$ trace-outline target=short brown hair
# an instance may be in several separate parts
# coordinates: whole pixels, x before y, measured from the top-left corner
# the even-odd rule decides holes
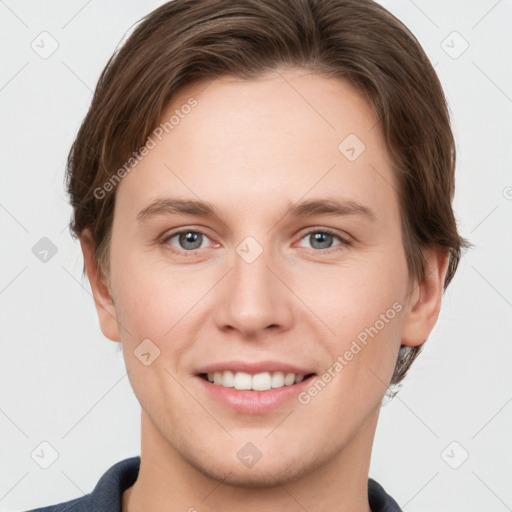
[[[115,189],[99,199],[96,192],[137,149],[144,145],[148,136],[159,124],[164,110],[179,90],[196,81],[229,75],[249,79],[284,66],[295,66],[347,81],[366,97],[376,112],[382,134],[397,176],[405,253],[410,275],[420,281],[426,270],[421,248],[429,246],[439,247],[449,253],[449,264],[444,286],[448,285],[456,270],[465,241],[458,233],[452,207],[454,188],[455,148],[446,101],[440,82],[430,62],[417,40],[403,24],[380,5],[370,0],[172,0],[144,17],[126,42],[109,60],[99,79],[91,105],[70,151],[67,166],[67,186],[74,212],[70,227],[73,237],[89,227],[96,249],[96,262],[102,275],[108,275],[110,238],[114,213]],[[402,347],[391,382],[396,385],[402,380],[421,347]]]

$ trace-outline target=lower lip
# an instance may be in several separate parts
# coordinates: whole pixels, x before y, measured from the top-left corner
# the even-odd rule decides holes
[[[206,391],[216,400],[224,405],[229,407],[237,412],[245,414],[262,414],[274,410],[288,401],[296,397],[304,387],[309,386],[314,376],[307,378],[299,383],[279,388],[275,388],[265,391],[241,390],[225,387],[211,383],[199,376],[196,376]]]

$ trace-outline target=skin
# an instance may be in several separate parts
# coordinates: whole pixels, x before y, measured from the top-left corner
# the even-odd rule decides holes
[[[448,258],[442,252],[426,248],[427,273],[421,283],[411,281],[405,258],[395,180],[374,113],[364,98],[346,82],[295,68],[285,68],[250,81],[228,78],[190,85],[175,97],[163,120],[193,96],[199,103],[121,182],[117,188],[108,279],[101,279],[94,262],[94,245],[87,230],[80,240],[103,334],[111,340],[121,342],[131,385],[142,407],[141,466],[137,482],[123,494],[123,512],[174,510],[369,511],[367,484],[371,451],[381,402],[391,378],[400,344],[418,346],[426,340],[438,317]],[[367,327],[371,326],[397,302],[402,308],[307,405],[293,399],[273,411],[261,414],[240,414],[208,397],[194,372],[202,365],[233,359],[248,361],[277,360],[312,369],[318,379]],[[283,217],[288,201],[328,198],[360,203],[375,212],[373,220],[362,214],[333,215],[317,214],[304,218]],[[157,198],[170,197],[208,201],[217,207],[219,219],[172,213],[159,215],[137,223],[136,214]],[[365,151],[351,163],[337,147],[351,133],[365,143]],[[235,250],[248,235],[255,238],[264,251],[249,265]],[[147,367],[132,352],[147,337],[159,348],[160,356]],[[179,228],[205,232],[200,248],[191,250],[171,234]],[[236,453],[249,441],[263,454],[250,469],[240,462]],[[347,245],[334,235],[321,246],[310,236],[327,229],[350,241]]]

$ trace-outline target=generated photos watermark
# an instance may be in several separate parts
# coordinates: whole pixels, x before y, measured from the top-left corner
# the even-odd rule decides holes
[[[95,188],[93,192],[94,197],[99,200],[104,199],[126,175],[130,173],[158,144],[162,140],[164,135],[169,133],[190,113],[192,109],[198,105],[198,101],[192,97],[178,109],[177,107],[167,121],[160,123],[147,138],[146,143],[140,147],[138,151],[134,151],[129,159],[100,187]]]
[[[396,315],[402,311],[403,307],[399,302],[395,302],[385,313],[380,314],[379,319],[372,325],[363,329],[351,343],[350,347],[342,354],[339,355],[331,365],[319,378],[315,379],[312,383],[306,390],[299,393],[298,398],[299,403],[306,405],[324,389],[354,358],[368,344],[369,338],[373,339]]]

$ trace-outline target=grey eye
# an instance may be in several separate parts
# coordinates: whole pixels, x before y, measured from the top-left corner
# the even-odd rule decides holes
[[[168,238],[169,242],[177,237],[178,241],[178,248],[184,250],[193,250],[201,248],[204,237],[203,233],[188,230],[177,233]]]
[[[309,240],[313,248],[318,249],[331,248],[334,236],[328,233],[318,232],[307,235],[309,236]]]
[[[347,244],[347,241],[340,236],[330,232],[316,229],[305,234],[301,240],[302,241],[307,240],[311,248],[316,250],[329,249],[336,246],[340,245]],[[333,243],[337,239],[339,243]]]

